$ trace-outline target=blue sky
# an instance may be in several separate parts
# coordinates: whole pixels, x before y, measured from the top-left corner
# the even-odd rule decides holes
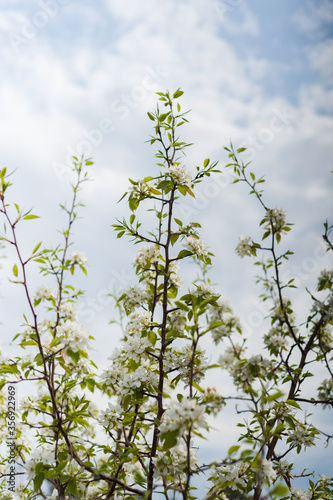
[[[144,141],[150,136],[150,123],[145,112],[155,107],[157,91],[184,89],[183,108],[191,108],[190,123],[184,131],[184,139],[195,143],[188,153],[185,164],[193,167],[207,157],[227,163],[223,148],[231,139],[237,147],[248,146],[255,174],[266,175],[267,204],[282,206],[295,226],[286,243],[296,253],[286,272],[297,270],[301,291],[292,298],[302,320],[309,302],[304,287],[314,287],[319,270],[330,265],[326,257],[317,257],[323,220],[332,215],[333,99],[333,2],[309,0],[279,1],[212,0],[122,1],[43,0],[39,1],[0,0],[0,127],[1,165],[15,171],[11,199],[41,215],[41,219],[22,229],[21,235],[26,251],[42,239],[46,246],[57,243],[57,231],[64,223],[56,204],[69,196],[69,157],[74,153],[86,152],[95,158],[91,181],[84,193],[84,220],[78,222],[75,232],[75,249],[86,251],[90,263],[88,278],[77,282],[87,291],[82,303],[82,319],[96,338],[95,355],[101,366],[106,366],[105,343],[112,349],[120,333],[107,324],[113,314],[111,302],[103,305],[97,301],[101,290],[119,289],[134,277],[131,268],[134,252],[129,242],[116,240],[110,226],[117,217],[127,213],[125,206],[115,204],[128,185],[127,177],[140,178],[154,170],[154,151]],[[202,223],[204,237],[216,256],[214,277],[219,289],[245,321],[258,306],[253,269],[248,261],[241,261],[234,253],[238,234],[258,234],[257,224],[263,214],[242,186],[229,186],[226,174],[222,180],[202,189],[197,202],[186,201],[179,210]],[[22,292],[6,281],[15,257],[8,249],[2,270],[0,336],[2,345],[6,346],[21,324]],[[32,288],[40,283],[36,270],[31,269]],[[262,324],[252,334],[254,339],[266,327]],[[101,131],[101,123],[108,123],[109,131]]]

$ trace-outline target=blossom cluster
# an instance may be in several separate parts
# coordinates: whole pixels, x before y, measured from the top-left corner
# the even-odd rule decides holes
[[[84,252],[74,251],[70,254],[70,257],[71,265],[75,265],[84,266],[86,265],[88,261],[86,256]]]
[[[44,447],[36,448],[31,455],[29,460],[25,464],[26,473],[29,480],[34,479],[35,475],[35,471],[36,467],[39,462],[45,465],[50,465],[55,460],[54,451],[50,446],[42,446]]]
[[[246,236],[240,235],[238,239],[239,239],[236,249],[237,254],[242,258],[246,256],[251,256],[252,242],[252,240],[250,236]]]
[[[56,297],[56,293],[53,287],[46,285],[39,285],[35,292],[35,300],[39,300],[43,302],[43,301],[48,300],[51,298],[55,298]]]
[[[187,186],[187,187],[191,188],[192,183],[192,179],[190,174],[186,166],[177,164],[173,164],[168,168],[166,170],[166,175],[170,176],[170,177],[174,182],[176,184],[182,184]]]
[[[166,452],[164,451],[157,451],[157,455],[152,459],[155,466],[154,474],[157,479],[159,478],[163,479],[168,477],[172,477],[176,483],[186,479],[186,472],[188,467],[187,450],[183,441],[179,441],[176,445]],[[192,468],[197,464],[198,460],[195,448],[190,448],[190,462]]]
[[[191,381],[195,383],[199,383],[203,376],[208,366],[207,359],[205,356],[205,351],[201,348],[196,349],[195,365],[192,360],[193,352],[193,347],[191,343],[182,348],[176,349],[173,348],[166,351],[164,361],[165,372],[176,373],[176,376],[185,383],[185,388],[189,385]]]
[[[135,257],[134,264],[142,268],[149,268],[153,265],[158,263],[160,254],[160,248],[156,245],[145,245],[145,246],[141,248]]]
[[[184,245],[186,249],[187,249],[194,254],[199,257],[204,257],[208,255],[208,250],[206,245],[202,239],[201,238],[191,235],[185,237],[185,241]]]
[[[171,431],[177,431],[181,435],[189,426],[202,427],[206,428],[207,424],[204,418],[204,407],[198,404],[195,399],[183,397],[182,402],[174,402],[164,413],[160,427],[161,435]]]
[[[275,233],[279,233],[286,230],[287,220],[287,216],[285,211],[279,207],[275,207],[275,208],[267,210],[265,220],[266,218],[266,222],[265,229],[269,231],[273,230]]]
[[[229,337],[233,334],[242,332],[240,320],[234,315],[232,310],[228,302],[219,298],[217,301],[217,306],[209,306],[208,311],[208,321],[210,325],[219,325],[214,327],[211,331],[212,337],[215,343],[218,344],[224,337]]]

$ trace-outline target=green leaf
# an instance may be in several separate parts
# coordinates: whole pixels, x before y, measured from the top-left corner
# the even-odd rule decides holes
[[[177,400],[181,403],[183,398],[183,394],[178,393],[177,396]]]
[[[203,163],[204,168],[205,168],[209,165],[210,161],[210,159],[208,158],[206,158]]]
[[[129,199],[129,206],[130,210],[134,212],[138,207],[139,205],[139,200],[137,198],[133,198],[133,197]]]
[[[289,405],[294,407],[298,409],[301,409],[300,405],[294,400],[290,399],[289,399],[285,402]]]
[[[32,253],[33,254],[35,254],[40,247],[42,243],[43,242],[39,242],[34,249]]]
[[[274,495],[282,497],[283,496],[288,495],[289,491],[287,487],[285,485],[279,484],[278,484],[271,490],[271,494]]]
[[[189,195],[190,194],[194,199],[195,197],[195,196],[192,190],[187,186],[186,189]]]
[[[176,186],[178,187],[177,188],[180,193],[184,196],[186,196],[187,192],[186,186],[180,184]]]
[[[178,255],[177,258],[177,259],[181,259],[192,255],[192,252],[188,250],[181,250]]]
[[[78,493],[77,486],[75,481],[71,481],[67,484],[66,491],[69,493],[76,496]]]
[[[14,264],[13,269],[13,273],[16,278],[18,275],[18,269],[16,264]]]
[[[174,246],[174,245],[177,241],[180,235],[178,234],[172,234],[170,237],[170,241],[172,246]]]
[[[173,98],[176,99],[182,96],[184,92],[179,89],[173,94]]]
[[[175,301],[175,305],[180,309],[186,312],[189,311],[189,307],[187,305],[180,301]]]
[[[164,441],[164,445],[163,447],[165,451],[166,451],[173,447],[177,444],[177,440],[179,433],[179,431],[178,430],[174,430],[161,435],[162,440]]]
[[[165,120],[167,117],[169,113],[165,113],[160,115],[159,115],[158,119],[160,123],[161,122],[165,121]]]
[[[34,479],[34,487],[35,491],[38,491],[42,485],[43,482],[45,478],[45,476],[43,472],[38,473]]]
[[[79,352],[75,352],[69,349],[68,348],[67,353],[75,363],[77,363],[80,357]]]
[[[209,326],[209,330],[212,330],[219,327],[220,326],[225,325],[225,322],[223,321],[216,321],[212,323]]]
[[[27,215],[22,219],[25,220],[38,218],[40,217],[35,215],[29,214],[31,215]]]
[[[228,454],[229,456],[233,454],[238,451],[238,450],[240,447],[239,445],[235,445],[235,446],[230,447],[228,451]]]

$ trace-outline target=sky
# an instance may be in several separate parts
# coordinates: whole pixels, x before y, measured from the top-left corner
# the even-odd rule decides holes
[[[285,274],[295,274],[300,288],[292,297],[297,312],[304,320],[310,301],[304,287],[314,289],[320,269],[331,265],[321,243],[322,223],[332,217],[333,97],[333,2],[329,0],[281,0],[277,3],[270,0],[167,0],[163,2],[126,0],[39,0],[0,0],[0,128],[1,166],[14,171],[9,199],[41,216],[20,229],[19,234],[26,254],[41,240],[46,247],[57,244],[65,220],[57,205],[70,197],[70,158],[74,154],[93,156],[95,164],[91,169],[92,182],[86,184],[82,197],[86,206],[75,228],[73,249],[86,252],[89,261],[88,278],[76,277],[76,285],[86,290],[80,306],[82,321],[96,339],[94,357],[103,368],[121,333],[108,323],[114,316],[113,304],[105,295],[135,281],[131,266],[135,250],[128,241],[116,239],[111,227],[116,218],[129,214],[125,204],[116,204],[128,186],[128,177],[139,179],[155,171],[154,149],[145,142],[152,132],[147,113],[155,108],[158,91],[183,89],[182,108],[191,110],[183,139],[194,144],[188,151],[184,162],[191,169],[208,157],[219,162],[221,169],[228,161],[223,147],[232,141],[235,146],[248,148],[243,160],[251,161],[256,176],[265,175],[265,200],[271,207],[280,206],[287,211],[289,221],[295,224],[284,245],[296,253],[285,268]],[[239,234],[259,235],[258,223],[264,214],[242,185],[231,185],[231,175],[225,172],[201,186],[196,200],[183,200],[178,213],[186,220],[196,220],[203,225],[202,235],[215,256],[212,278],[223,297],[227,299],[247,326],[254,345],[258,334],[265,328],[263,317],[265,313],[257,298],[261,292],[255,285],[255,272],[248,259],[240,260],[234,252]],[[2,265],[0,288],[0,338],[2,346],[12,352],[11,339],[20,327],[25,306],[22,290],[7,281],[16,256],[7,248]],[[31,289],[41,283],[36,269],[30,269]],[[223,426],[232,424],[227,412]],[[216,448],[228,445],[217,438]],[[321,448],[315,460],[324,453]]]

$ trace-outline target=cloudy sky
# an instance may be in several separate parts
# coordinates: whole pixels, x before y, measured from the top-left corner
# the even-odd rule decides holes
[[[92,179],[82,195],[86,207],[75,229],[75,249],[86,251],[89,261],[89,277],[75,282],[87,291],[81,304],[82,320],[96,338],[95,357],[102,367],[106,364],[105,344],[111,353],[120,333],[107,324],[114,314],[106,293],[124,286],[133,279],[132,263],[134,250],[128,241],[116,239],[110,226],[120,216],[128,213],[124,204],[115,205],[128,185],[127,177],[140,178],[154,171],[154,149],[145,143],[151,132],[151,123],[145,113],[155,107],[157,91],[182,89],[185,93],[182,100],[183,108],[191,110],[183,139],[194,143],[185,161],[190,169],[207,157],[220,161],[221,168],[227,161],[223,147],[231,141],[238,147],[249,147],[245,159],[253,161],[253,172],[266,177],[266,201],[269,206],[282,206],[295,226],[286,243],[296,254],[284,272],[295,274],[301,289],[292,297],[301,320],[305,317],[308,300],[304,287],[314,287],[319,270],[329,265],[321,247],[322,222],[332,216],[333,98],[333,2],[329,0],[281,0],[277,2],[261,0],[168,0],[161,2],[150,0],[102,0],[98,1],[78,0],[0,0],[0,125],[1,165],[14,172],[10,199],[42,216],[38,221],[29,221],[20,233],[23,246],[28,253],[40,239],[47,246],[56,245],[64,219],[56,204],[69,197],[70,157],[74,154],[93,156]],[[257,226],[262,214],[254,199],[250,198],[242,185],[230,186],[230,175],[224,174],[200,187],[197,201],[184,201],[178,210],[181,217],[202,223],[204,238],[216,256],[214,276],[218,289],[231,303],[253,335],[263,327],[263,313],[256,297],[261,292],[254,287],[254,271],[249,262],[238,258],[234,252],[239,234],[258,234]],[[0,292],[0,336],[2,345],[10,350],[9,341],[21,324],[24,305],[22,291],[7,282],[15,257],[8,248],[3,264]],[[40,283],[35,269],[30,271],[32,289]]]

